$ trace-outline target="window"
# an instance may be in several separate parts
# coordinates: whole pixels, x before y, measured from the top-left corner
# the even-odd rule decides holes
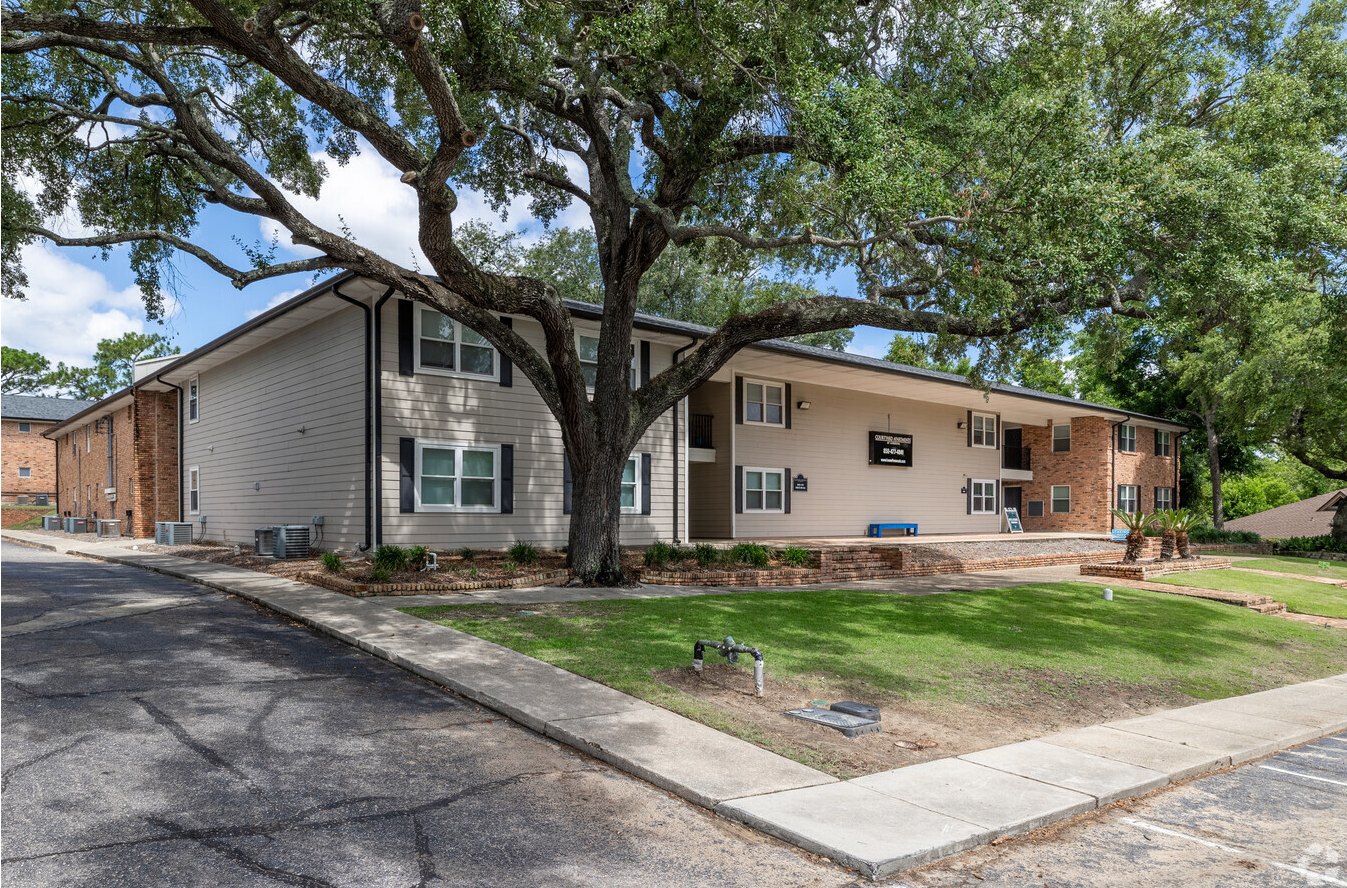
[[[971,490],[972,514],[996,514],[996,482],[992,480],[973,480]]]
[[[1069,424],[1064,425],[1054,425],[1052,431],[1052,452],[1057,453],[1070,452],[1071,448],[1071,428]]]
[[[1119,427],[1118,436],[1118,450],[1124,452],[1136,452],[1136,427],[1133,425],[1124,425]]]
[[[1051,511],[1054,513],[1070,513],[1070,486],[1051,486]]]
[[[744,472],[744,511],[752,511],[783,512],[784,471],[780,469],[746,468]]]
[[[499,507],[499,447],[431,442],[423,444],[418,441],[416,454],[417,498],[417,511],[497,511]]]
[[[624,468],[621,484],[621,510],[625,513],[639,513],[641,504],[640,491],[640,475],[639,456],[632,455],[628,460]]]
[[[22,478],[26,478],[31,477],[31,467],[19,467],[18,472],[18,476]]]
[[[996,433],[996,415],[981,414],[973,413],[972,418],[972,438],[973,446],[991,448],[995,448],[997,440]]]
[[[417,339],[418,365],[421,369],[444,374],[496,377],[496,351],[487,340],[475,331],[434,310],[419,308],[417,316]]]
[[[199,467],[194,466],[189,468],[189,512],[196,515],[200,509],[200,493],[199,484],[200,476]]]
[[[86,425],[85,427],[86,435],[85,433],[86,443],[86,453],[91,452],[91,431],[90,426]]]
[[[784,390],[783,386],[761,382],[744,380],[744,422],[772,425],[784,425]]]
[[[1155,490],[1155,508],[1158,510],[1165,510],[1172,509],[1174,505],[1173,488],[1167,487],[1157,487]]]
[[[1166,457],[1171,456],[1172,437],[1170,432],[1157,430],[1155,437],[1155,454],[1159,456]]]
[[[577,350],[587,389],[593,389],[596,383],[598,363],[599,338],[585,335],[577,335]],[[630,361],[629,386],[633,391],[638,387],[640,378],[636,344],[632,342],[630,346]]]
[[[30,423],[20,422],[18,425],[18,432],[23,433],[29,433],[31,429]]]
[[[1139,487],[1135,485],[1118,485],[1118,509],[1130,513],[1134,513],[1138,512],[1140,508],[1139,497]]]
[[[188,387],[188,419],[189,423],[194,423],[198,421],[199,417],[199,377],[193,377],[190,381]]]

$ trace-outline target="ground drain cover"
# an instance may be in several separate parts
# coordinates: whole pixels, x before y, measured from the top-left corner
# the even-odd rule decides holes
[[[807,705],[801,708],[784,711],[785,715],[829,727],[839,731],[848,738],[881,731],[882,727],[878,721]]]

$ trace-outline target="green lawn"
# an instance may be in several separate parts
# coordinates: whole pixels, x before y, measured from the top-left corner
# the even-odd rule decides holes
[[[1347,632],[1266,617],[1237,607],[1141,590],[1117,588],[1114,602],[1103,602],[1098,585],[1069,582],[920,597],[857,591],[767,592],[526,606],[474,605],[404,609],[411,613],[510,647],[759,743],[763,737],[710,704],[658,681],[653,672],[690,665],[694,640],[730,636],[764,650],[768,679],[825,699],[967,703],[984,706],[1016,705],[1016,683],[1050,681],[1069,694],[1092,683],[1109,682],[1209,698],[1237,695],[1334,674],[1347,662]],[[774,747],[799,758],[798,751]],[[720,661],[708,651],[708,663]]]
[[[1160,577],[1155,581],[1175,585],[1265,595],[1287,604],[1289,611],[1332,617],[1347,618],[1347,588],[1282,577],[1275,577],[1230,570],[1192,571],[1191,572]]]
[[[1347,562],[1333,561],[1322,561],[1311,558],[1301,558],[1290,556],[1251,556],[1239,554],[1229,554],[1232,559],[1255,559],[1246,561],[1235,561],[1235,566],[1297,574],[1301,575],[1343,580],[1347,580]]]

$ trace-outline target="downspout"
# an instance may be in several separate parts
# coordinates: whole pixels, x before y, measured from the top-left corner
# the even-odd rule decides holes
[[[375,448],[374,479],[375,491],[375,545],[382,544],[383,519],[382,454],[383,441],[382,414],[382,307],[394,293],[394,289],[390,287],[374,304],[373,313],[374,361],[374,426]]]
[[[673,460],[674,464],[673,509],[673,529],[672,538],[675,545],[681,544],[679,515],[680,511],[679,485],[681,472],[680,455],[679,403],[677,400],[673,406]],[[689,343],[676,350],[672,356],[672,364],[676,366],[682,354],[696,345],[698,341],[694,336]]]
[[[358,552],[368,551],[372,547],[373,531],[373,394],[372,377],[373,357],[372,352],[373,342],[372,311],[369,305],[341,293],[335,284],[331,291],[337,297],[361,309],[364,315],[365,351],[364,359],[365,417],[364,451],[365,525],[365,535],[363,544],[357,548]]]
[[[115,487],[113,459],[114,458],[113,435],[113,415],[110,413],[104,417],[107,423],[107,459],[108,481],[106,487],[111,488]]]
[[[184,433],[185,427],[184,404],[184,390],[179,386],[163,380],[161,375],[155,374],[156,381],[177,391],[178,395],[177,425],[178,429],[177,466],[177,484],[178,488],[177,507],[177,521],[182,522],[184,517],[183,504],[183,497]]]
[[[1123,418],[1111,426],[1109,444],[1111,457],[1110,468],[1110,487],[1107,492],[1109,504],[1110,530],[1114,529],[1116,518],[1113,513],[1117,487],[1116,481],[1117,431],[1118,427],[1132,419],[1131,414],[1124,414]]]

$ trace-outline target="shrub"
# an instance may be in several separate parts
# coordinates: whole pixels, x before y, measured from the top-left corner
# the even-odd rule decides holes
[[[779,552],[779,560],[790,567],[803,567],[807,566],[811,558],[811,553],[807,549],[796,546],[790,546]]]
[[[539,562],[541,555],[539,550],[535,544],[529,541],[517,541],[508,551],[507,555],[510,560],[524,566],[533,566]]]
[[[425,567],[429,553],[428,547],[416,545],[407,550],[407,569],[419,571]]]
[[[389,572],[401,571],[407,568],[410,555],[409,550],[393,545],[381,545],[374,550],[373,562],[376,568],[381,568]]]
[[[693,556],[700,568],[708,568],[718,563],[721,559],[722,555],[721,551],[714,546],[704,543],[700,543],[695,546],[693,550]]]
[[[767,567],[771,559],[771,553],[764,545],[753,543],[741,543],[734,546],[729,553],[729,561],[745,564],[760,568]]]
[[[681,560],[683,554],[676,546],[660,541],[656,541],[645,550],[644,557],[644,563],[646,567],[663,568],[673,561]]]
[[[1281,551],[1296,552],[1347,552],[1347,545],[1336,543],[1330,535],[1289,538],[1279,542],[1278,546]]]
[[[465,546],[458,551],[458,554],[461,559],[465,561],[472,561],[476,555],[475,551],[470,547]]]
[[[502,562],[502,569],[504,572],[511,573],[515,572],[519,566],[515,560],[507,559]]]
[[[371,572],[371,579],[376,582],[387,582],[391,577],[391,571],[386,568],[380,567],[375,567]]]
[[[322,563],[325,569],[333,573],[341,573],[343,569],[343,563],[341,559],[337,554],[330,552],[324,552],[321,557]]]
[[[1217,543],[1254,544],[1263,541],[1257,533],[1249,531],[1220,531],[1208,526],[1190,528],[1188,535],[1191,542],[1208,544]]]
[[[479,574],[479,570],[476,566],[472,566],[468,571],[470,578],[476,579]]]

